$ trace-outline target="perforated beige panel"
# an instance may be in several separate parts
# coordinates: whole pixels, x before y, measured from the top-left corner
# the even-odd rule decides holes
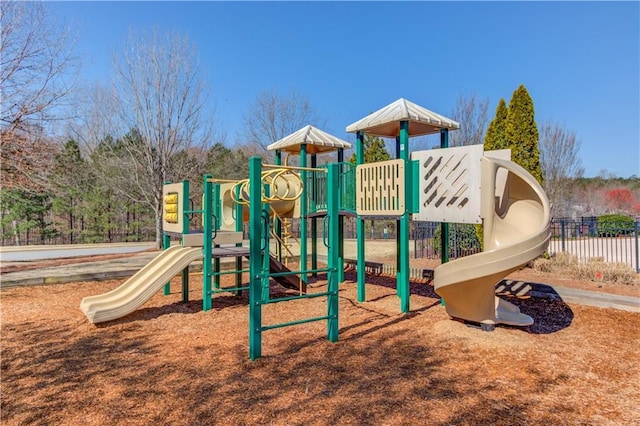
[[[449,222],[456,223],[481,223],[480,210],[480,160],[483,154],[483,145],[466,146],[415,152],[411,155],[413,160],[419,160],[419,184],[420,198],[419,213],[413,216],[414,220]]]
[[[400,159],[361,165],[356,166],[356,208],[358,215],[365,216],[401,216],[405,211],[405,196],[404,161]]]
[[[183,208],[183,199],[184,195],[183,188],[183,183],[175,183],[173,184],[168,184],[163,186],[163,211],[163,230],[166,232],[179,233],[183,233],[183,223],[184,219]],[[165,197],[170,194],[177,194],[177,211],[166,211]],[[178,223],[171,223],[166,220],[167,217],[175,218]],[[170,204],[168,209],[172,210],[176,205]]]

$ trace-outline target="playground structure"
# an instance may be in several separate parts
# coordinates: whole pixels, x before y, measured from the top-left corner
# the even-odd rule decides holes
[[[250,158],[248,179],[241,181],[216,180],[208,174],[203,178],[202,209],[190,209],[189,181],[164,186],[164,208],[165,250],[148,265],[119,287],[106,294],[84,298],[80,306],[91,322],[109,321],[132,312],[162,288],[169,294],[168,280],[182,272],[182,301],[188,301],[189,285],[188,265],[195,260],[203,261],[203,311],[211,309],[213,295],[222,292],[249,292],[249,353],[251,360],[260,357],[262,333],[270,329],[316,321],[327,320],[327,334],[330,341],[338,340],[338,286],[344,279],[343,219],[345,215],[355,216],[357,229],[357,302],[365,302],[365,249],[364,220],[396,218],[397,224],[397,291],[401,312],[409,312],[409,217],[442,222],[443,258],[434,275],[434,286],[452,317],[481,324],[486,331],[501,323],[523,326],[532,325],[533,319],[519,312],[517,307],[495,296],[495,284],[511,272],[544,252],[549,241],[549,204],[541,188],[530,174],[510,161],[508,152],[485,153],[481,146],[448,148],[448,131],[459,128],[458,123],[403,99],[399,100],[347,127],[347,131],[356,133],[356,165],[343,162],[343,151],[351,145],[310,125],[269,146],[275,153],[275,165],[262,164],[260,157]],[[327,315],[282,324],[262,325],[262,306],[296,299],[326,297]],[[485,252],[448,263],[448,222],[485,223]],[[364,135],[396,138],[396,159],[364,165]],[[298,270],[292,271],[285,264],[290,240],[289,219],[300,218]],[[440,133],[441,149],[409,153],[409,137]],[[319,293],[306,293],[308,275],[327,273],[327,290]],[[322,242],[327,248],[327,266],[319,269],[317,259],[318,222],[322,218]],[[292,296],[271,298],[270,277],[297,293]],[[315,154],[338,151],[337,162],[318,168]],[[220,271],[220,257],[235,257],[236,270]],[[299,156],[299,167],[290,167],[282,164],[282,152]],[[227,273],[236,275],[236,286],[220,288],[220,276]],[[189,216],[202,215],[202,232],[193,232],[189,225]],[[249,222],[249,248],[242,245],[242,228]],[[311,266],[308,265],[308,239],[307,218],[311,221]],[[170,236],[181,238],[181,244],[170,248]],[[242,272],[249,272],[249,285],[241,285]],[[249,270],[242,270],[242,258],[249,260]],[[272,238],[276,248],[274,253],[269,253]],[[307,155],[311,155],[311,165],[307,167]]]

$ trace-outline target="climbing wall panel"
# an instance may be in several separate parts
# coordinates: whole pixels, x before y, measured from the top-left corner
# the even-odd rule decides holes
[[[358,165],[356,169],[356,210],[358,215],[365,216],[401,216],[405,211],[405,180],[404,161],[400,159],[394,160]]]
[[[460,223],[481,223],[480,212],[480,160],[483,154],[483,145],[472,145],[468,146],[422,151],[412,153],[412,160],[419,160],[419,183],[420,199],[419,212],[413,216],[414,220]]]

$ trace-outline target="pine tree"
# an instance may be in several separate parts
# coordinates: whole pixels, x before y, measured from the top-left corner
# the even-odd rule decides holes
[[[509,148],[509,144],[506,138],[506,134],[505,134],[508,111],[505,100],[501,98],[496,109],[496,114],[494,118],[488,126],[484,141],[484,151],[504,149]]]
[[[534,118],[534,108],[532,99],[523,84],[514,91],[509,105],[505,129],[505,136],[511,150],[511,156],[513,161],[529,171],[536,179],[540,183],[542,183],[543,177],[540,162],[538,144],[539,137],[538,132],[537,125]]]
[[[390,160],[391,159],[390,155],[386,149],[385,142],[382,138],[375,136],[366,135],[363,142],[364,148],[364,163],[371,163]],[[356,153],[354,152],[348,161],[354,164],[356,163]]]

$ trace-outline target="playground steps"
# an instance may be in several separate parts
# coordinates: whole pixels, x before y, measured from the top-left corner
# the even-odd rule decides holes
[[[383,273],[384,265],[382,262],[365,261],[365,273],[367,273],[375,275],[379,275]],[[344,262],[348,267],[357,268],[357,260],[353,259],[346,259],[345,257]]]
[[[277,276],[273,277],[276,281],[284,287],[287,288],[305,293],[307,290],[305,281],[300,280],[298,276],[292,275],[285,276]],[[291,270],[272,256],[270,254],[269,258],[270,266],[270,272],[274,273],[291,272]]]

